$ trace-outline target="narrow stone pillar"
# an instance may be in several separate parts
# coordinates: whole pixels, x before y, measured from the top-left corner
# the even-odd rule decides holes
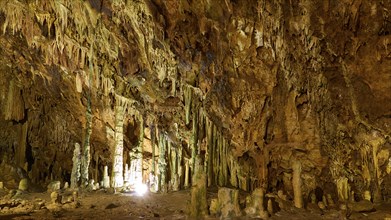
[[[302,187],[301,172],[301,163],[298,159],[294,159],[293,161],[292,168],[293,172],[292,177],[292,181],[294,196],[294,203],[295,207],[299,208],[303,208],[303,201],[302,192],[301,185]]]
[[[200,158],[198,155],[196,162],[197,163],[195,167],[196,167],[195,174],[193,177],[191,193],[191,201],[190,216],[196,218],[201,218],[205,217],[208,213],[207,196],[207,190],[206,175],[203,169]]]
[[[90,154],[90,139],[92,131],[92,119],[91,104],[89,99],[86,115],[86,128],[85,132],[83,148],[81,154],[81,165],[80,169],[81,177],[81,183],[82,187],[88,186],[89,174]]]
[[[190,168],[189,165],[189,160],[187,159],[185,159],[185,176],[184,187],[185,189],[189,187],[189,171],[190,173],[189,168]]]
[[[103,188],[110,188],[110,180],[108,174],[108,166],[104,166],[103,179],[102,183],[103,182],[102,186],[103,184]]]
[[[214,151],[213,146],[213,136],[212,138],[213,132],[213,125],[211,121],[207,118],[206,119],[206,130],[207,148],[207,156],[206,160],[207,166],[206,164],[207,169],[206,170],[207,174],[207,178],[208,186],[210,186],[214,184],[213,177],[213,165],[214,167],[213,160]]]
[[[185,105],[185,120],[187,126],[190,122],[191,107],[192,103],[192,89],[188,86],[186,84],[183,88],[184,92],[183,90]]]
[[[123,134],[124,112],[124,106],[120,104],[122,103],[117,103],[115,107],[115,144],[113,154],[113,159],[112,161],[113,165],[111,177],[111,186],[115,188],[118,187],[122,187],[124,182],[123,177]]]
[[[196,174],[195,173],[196,159],[197,155],[198,139],[198,115],[195,111],[193,114],[192,129],[192,134],[190,142],[192,155],[191,154],[192,159],[191,163],[192,167],[192,175]]]
[[[159,190],[163,192],[166,192],[167,190],[166,177],[166,168],[167,164],[166,159],[166,143],[167,141],[165,139],[164,134],[160,133],[159,136],[159,159],[158,163],[159,175]]]
[[[138,143],[135,154],[136,158],[134,159],[136,160],[135,167],[135,180],[136,184],[141,184],[143,181],[143,157],[144,131],[144,121],[142,115],[139,115],[138,120],[139,118],[139,132]]]
[[[75,143],[75,147],[73,156],[72,161],[73,161],[73,165],[71,175],[71,188],[74,189],[78,187],[78,182],[80,178],[80,145],[77,143]]]

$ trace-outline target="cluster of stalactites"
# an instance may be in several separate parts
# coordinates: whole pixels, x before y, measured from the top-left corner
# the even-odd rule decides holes
[[[24,4],[16,0],[4,1],[0,4],[1,11],[7,16],[2,28],[4,34],[9,30],[14,34],[19,31],[25,36],[29,46],[39,48],[46,53],[47,62],[51,61],[58,65],[60,60],[53,55],[67,54],[70,60],[76,60],[79,67],[83,68],[85,60],[84,58],[94,54],[88,54],[91,46],[96,45],[102,53],[107,54],[109,58],[116,59],[118,55],[118,46],[117,39],[112,32],[108,30],[101,23],[101,15],[90,7],[89,2],[75,1],[61,1],[63,0],[44,2],[39,2]],[[49,36],[43,37],[39,25],[46,26]],[[69,32],[69,26],[72,26],[75,33]],[[53,32],[56,36],[50,36]],[[98,38],[94,37],[97,35],[101,36]]]
[[[188,159],[183,157],[183,148],[180,146],[178,146],[169,139],[166,133],[162,131],[158,131],[156,139],[157,139],[157,152],[159,156],[155,157],[155,150],[153,150],[152,161],[153,159],[152,166],[158,165],[156,166],[158,167],[151,169],[150,177],[151,191],[157,191],[166,192],[170,190],[175,191],[189,187],[189,174],[190,170],[189,163]],[[155,148],[154,143],[152,148]]]
[[[355,136],[360,145],[356,146],[345,146],[343,145],[335,147],[332,155],[333,157],[330,166],[330,172],[336,186],[337,195],[339,201],[347,201],[353,198],[355,194],[364,198],[366,193],[373,198],[373,201],[379,202],[383,200],[383,194],[382,196],[381,186],[385,177],[390,173],[390,153],[388,149],[384,147],[386,142],[386,136],[381,133],[380,131],[372,130],[372,133],[360,133]],[[344,157],[346,153],[350,154],[355,149],[359,154],[359,160],[356,162],[360,164],[359,168],[347,166],[345,165],[348,158]],[[356,178],[360,178],[363,180],[359,182],[353,181]],[[357,172],[360,175],[352,175]]]
[[[112,88],[111,71],[105,66],[109,65],[100,63],[95,58],[99,54],[103,54],[108,58],[107,63],[111,60],[117,60],[118,56],[120,43],[113,32],[107,29],[101,22],[101,15],[90,7],[89,2],[60,0],[56,1],[40,1],[24,4],[16,0],[0,1],[0,12],[4,13],[5,17],[5,21],[2,27],[3,34],[15,34],[19,32],[24,36],[29,47],[39,49],[43,54],[46,64],[52,64],[59,65],[64,72],[74,72],[76,79],[76,87],[78,92],[82,92],[82,82],[88,87],[93,86],[101,89],[106,96],[111,92]],[[50,81],[51,77],[43,74],[38,71],[31,70],[33,74],[37,74]],[[88,72],[93,72],[92,76],[93,80],[89,79],[88,74],[84,73],[87,67]],[[40,26],[47,29],[42,31]],[[47,35],[42,34],[47,31]],[[89,84],[94,82],[94,86]],[[89,66],[85,65],[89,62]]]
[[[155,73],[161,85],[164,80],[167,79],[171,82],[171,95],[175,96],[176,92],[177,76],[177,68],[175,56],[174,54],[167,45],[164,40],[164,29],[156,24],[153,18],[153,16],[146,2],[142,1],[129,1],[126,3],[123,1],[113,1],[112,4],[114,16],[119,17],[118,21],[123,20],[130,22],[136,38],[141,57],[141,61],[144,67],[151,72]],[[157,47],[145,46],[147,45],[151,45],[158,40],[162,47]]]
[[[185,107],[185,120],[186,124],[192,123],[192,129],[189,136],[189,147],[191,151],[191,158],[189,158],[189,164],[184,164],[189,166],[191,171],[191,175],[194,176],[196,169],[203,169],[206,173],[208,186],[218,185],[219,186],[226,186],[230,185],[245,190],[251,190],[256,187],[257,182],[256,178],[249,178],[252,176],[241,166],[239,166],[237,158],[234,157],[230,151],[230,142],[213,122],[209,118],[202,105],[203,96],[201,91],[189,85],[184,85],[182,89],[183,90]],[[199,157],[205,157],[200,159],[203,161],[202,168],[197,167],[196,158]],[[200,153],[204,150],[204,154]]]

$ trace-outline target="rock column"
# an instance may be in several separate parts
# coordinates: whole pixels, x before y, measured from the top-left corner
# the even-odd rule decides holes
[[[116,119],[115,128],[115,143],[113,155],[113,167],[111,177],[111,186],[115,188],[118,187],[122,187],[124,182],[123,175],[123,132],[124,110],[124,105],[123,107],[120,103],[116,105],[115,110],[115,121]]]
[[[292,177],[292,181],[294,196],[294,203],[295,207],[299,208],[303,208],[303,203],[302,192],[301,185],[302,187],[301,172],[301,163],[299,160],[295,159],[293,161],[292,168],[293,172]]]
[[[78,182],[80,178],[80,145],[77,143],[75,143],[75,147],[73,157],[72,159],[73,163],[72,171],[71,176],[71,188],[73,188],[73,189],[78,187]]]

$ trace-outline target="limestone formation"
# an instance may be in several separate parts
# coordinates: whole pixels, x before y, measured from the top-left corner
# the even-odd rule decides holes
[[[163,135],[165,134],[160,134],[159,137],[158,145],[159,147],[159,154],[158,167],[159,191],[166,192],[167,192],[167,186],[166,177],[167,173],[166,168],[167,163],[166,161],[167,141],[165,136]]]
[[[108,175],[108,167],[106,166],[104,166],[103,177],[103,181],[102,179],[103,185],[102,183],[103,188],[108,189],[106,188],[110,188],[110,179]]]
[[[73,152],[73,157],[72,159],[73,163],[71,177],[71,188],[74,189],[78,187],[78,182],[80,178],[80,160],[81,156],[80,149],[80,145],[77,143],[75,143],[75,148]]]
[[[18,189],[22,191],[27,191],[29,187],[28,179],[27,178],[23,178],[25,179],[20,180]]]
[[[154,193],[192,189],[195,196],[207,191],[214,200],[215,189],[229,188],[232,202],[213,200],[210,210],[216,215],[229,216],[228,209],[233,216],[241,214],[237,207],[236,197],[257,194],[269,195],[264,202],[252,196],[246,211],[249,214],[266,218],[266,209],[275,213],[279,208],[294,212],[308,212],[304,209],[309,204],[314,212],[325,214],[344,204],[347,209],[340,213],[342,219],[391,200],[391,1],[249,0],[177,1],[177,0],[113,1],[89,0],[89,1],[55,0],[55,1],[0,0],[0,195],[9,198],[25,196],[22,190],[8,194],[8,189],[16,190],[19,188],[31,192],[44,190],[49,182],[69,183],[71,190],[80,190],[84,194],[97,188],[96,182],[105,189],[101,191],[124,192],[147,182]],[[197,172],[203,170],[206,187],[197,188]],[[203,203],[195,206],[196,215],[205,215]],[[0,205],[9,212],[14,208],[11,202]],[[59,211],[50,212],[55,218],[67,218]],[[28,189],[22,183],[28,178]],[[152,215],[165,215],[161,213],[146,212]],[[271,211],[272,204],[280,206]]]
[[[50,182],[47,187],[47,191],[50,192],[52,192],[57,191],[61,189],[61,182],[59,181],[52,181],[54,182]]]
[[[264,219],[264,218],[268,218],[268,213],[265,208],[272,209],[271,203],[269,206],[269,201],[271,202],[271,200],[268,200],[267,204],[264,204],[265,199],[264,194],[264,189],[262,188],[256,188],[252,193],[250,200],[246,204],[246,210],[245,208],[246,215],[254,217],[258,217]]]
[[[51,202],[54,204],[60,204],[61,202],[61,197],[58,192],[54,191],[50,194]]]
[[[65,182],[63,188],[64,190],[65,188],[65,190],[69,188],[69,183],[67,182]]]
[[[301,169],[302,169],[300,161],[296,159],[293,160],[292,168],[293,172],[292,179],[293,190],[294,196],[294,203],[295,207],[299,208],[303,208],[303,201],[302,188]]]
[[[221,213],[221,217],[224,218],[228,218],[237,217],[242,215],[241,210],[239,204],[239,191],[234,189],[226,188],[219,188],[218,192],[218,196],[219,212]]]
[[[123,130],[124,112],[124,108],[121,97],[117,97],[117,103],[115,109],[115,147],[114,145],[112,164],[113,164],[111,176],[111,183],[110,185],[115,188],[118,187],[122,187],[124,182],[123,175]]]
[[[190,213],[190,216],[196,218],[202,218],[206,216],[207,216],[208,212],[207,195],[207,184],[206,175],[203,169],[201,168],[196,170],[193,179],[191,191]],[[199,160],[195,161],[199,164],[195,167],[200,167],[201,164]]]

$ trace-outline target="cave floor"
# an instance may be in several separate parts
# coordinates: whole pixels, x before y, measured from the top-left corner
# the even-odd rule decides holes
[[[76,208],[70,206],[62,205],[61,208],[42,208],[34,210],[28,209],[26,204],[32,204],[41,201],[50,203],[50,193],[28,193],[20,195],[18,198],[23,201],[28,201],[23,205],[8,209],[5,213],[4,209],[0,210],[0,219],[96,219],[94,220],[103,219],[189,219],[185,213],[188,213],[190,198],[190,190],[181,191],[163,194],[159,194],[149,193],[143,196],[138,196],[132,193],[122,193],[112,194],[101,191],[81,193],[78,198],[80,205]],[[281,210],[273,214],[269,219],[345,219],[346,213],[333,209],[323,211],[317,210],[310,210],[290,208],[291,209]],[[365,213],[351,213],[348,219],[378,219],[391,220],[391,203],[384,203],[376,206],[376,211]],[[210,192],[208,197],[216,197],[214,192]],[[236,219],[254,219],[246,217],[235,218]],[[220,218],[207,217],[204,219],[218,219]]]

